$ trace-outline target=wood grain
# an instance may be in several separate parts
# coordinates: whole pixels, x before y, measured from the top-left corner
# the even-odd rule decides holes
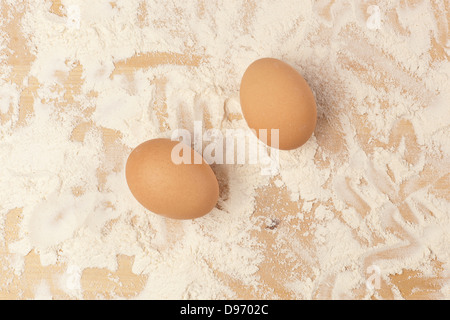
[[[315,277],[314,272],[306,262],[293,260],[288,253],[298,250],[299,243],[305,246],[311,245],[314,216],[307,216],[301,221],[295,217],[304,204],[302,200],[292,202],[286,189],[276,187],[273,180],[269,187],[258,190],[254,217],[268,222],[262,232],[251,234],[267,246],[267,257],[257,273],[268,292],[267,298],[291,299],[292,293],[282,284],[287,275],[297,272],[305,276]],[[32,250],[26,255],[22,274],[14,274],[12,266],[18,261],[7,247],[20,239],[19,228],[22,218],[22,208],[16,208],[6,213],[5,226],[5,242],[0,244],[0,299],[32,299],[36,297],[36,290],[41,286],[46,288],[53,299],[74,299],[61,289],[61,282],[69,266],[62,263],[44,267],[40,260],[39,254]],[[34,112],[33,107],[40,85],[37,79],[31,77],[26,80],[35,57],[27,46],[27,40],[20,31],[20,22],[23,12],[3,2],[0,8],[3,16],[12,16],[1,29],[8,31],[10,38],[6,63],[13,69],[10,81],[21,88],[19,117],[12,125],[19,127],[26,125],[27,119]],[[119,267],[114,271],[103,269],[84,269],[81,275],[81,291],[77,299],[109,299],[117,297],[130,298],[137,297],[146,284],[147,276],[133,274],[132,269],[134,257],[121,255],[117,257]],[[381,283],[381,287],[374,299],[391,299],[395,297],[393,284],[406,299],[431,299],[436,297],[442,283],[449,280],[441,261],[430,261],[439,276],[430,277],[413,270],[405,270],[401,273],[390,276],[388,280]],[[372,128],[369,120],[363,115],[354,115],[360,123],[358,139],[367,153],[372,153],[375,148],[396,149],[401,143],[405,143],[405,160],[412,164],[419,162],[420,150],[411,121],[401,119],[392,131],[388,142],[374,140],[371,134]],[[405,200],[411,191],[428,186],[439,196],[449,199],[449,173],[439,171],[439,167],[443,162],[427,163],[420,175],[402,183],[399,194],[394,194],[387,189],[383,190],[400,209],[403,218],[411,224],[415,223],[414,218],[408,211]],[[195,69],[208,61],[208,57],[196,55],[189,52],[179,53],[155,51],[136,55],[125,60],[117,61],[111,77],[118,75],[132,77],[137,70],[164,65],[188,66]],[[90,118],[96,107],[84,109],[84,116],[72,132],[71,140],[82,142],[87,132],[94,128],[101,133],[106,156],[118,171],[123,164],[118,159],[117,153],[125,152],[126,148],[120,142],[120,132],[108,128],[96,127]],[[325,150],[335,154],[345,153],[345,141],[337,128],[322,117],[315,133],[318,145]],[[63,107],[73,104],[75,96],[81,92],[83,67],[75,64],[69,72],[57,75],[64,91],[62,99],[56,103]],[[371,78],[361,60],[365,59],[374,64],[365,54],[377,49],[369,46],[368,51],[361,50],[359,60],[342,55],[341,60],[343,66],[349,70],[357,70],[363,74],[361,79],[381,89],[386,89],[386,84],[378,79]],[[152,84],[156,86],[156,99],[152,106],[157,112],[161,131],[168,128],[165,95],[166,78],[154,79]],[[251,286],[245,286],[231,277],[216,270],[216,276],[231,287],[240,299],[257,299],[261,296]],[[448,29],[443,31],[432,41],[432,55],[434,62],[449,59],[442,45],[448,38]],[[314,298],[329,298],[336,279],[335,275],[328,275],[315,290]],[[406,71],[401,71],[397,84],[413,91],[424,84],[422,80],[411,77]],[[350,191],[347,198],[348,204],[357,207],[363,218],[371,209],[356,192]],[[65,16],[65,9],[60,0],[53,0],[49,12],[61,17]],[[245,6],[244,27],[250,22],[256,1],[247,1]],[[104,187],[107,172],[100,167],[98,171],[99,191]],[[395,13],[387,16],[400,33],[405,33]],[[360,39],[353,29],[347,31],[360,46],[365,46],[365,39]],[[357,298],[364,297],[366,289],[362,286],[354,290],[353,295]],[[4,124],[11,120],[12,112],[0,115],[0,124]],[[328,164],[319,153],[315,155],[317,164],[326,168]],[[144,24],[148,13],[143,5],[138,19]],[[449,19],[436,11],[436,21],[443,24]],[[181,227],[175,222],[170,222],[168,228],[177,231]],[[204,14],[203,0],[199,0],[199,15]],[[323,9],[325,18],[331,15],[329,5]],[[75,188],[73,192],[75,196],[83,194],[83,188]],[[396,233],[407,241],[407,236],[399,228]],[[274,229],[282,230],[285,235],[281,240]],[[390,252],[380,252],[379,256],[389,259]],[[390,179],[395,180],[394,173],[388,172]],[[230,120],[241,117],[238,115],[230,115]],[[383,241],[374,237],[373,244]],[[345,222],[340,212],[335,215]],[[389,70],[384,70],[385,75],[389,78]],[[433,215],[424,208],[425,214]],[[95,97],[97,92],[88,93]],[[403,83],[404,78],[412,80]]]

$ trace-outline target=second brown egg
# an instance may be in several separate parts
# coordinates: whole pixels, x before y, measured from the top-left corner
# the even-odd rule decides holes
[[[265,129],[267,133],[266,143],[270,146],[285,150],[295,149],[306,143],[312,135],[316,126],[317,114],[315,98],[306,80],[291,66],[280,60],[272,58],[263,58],[252,63],[245,72],[242,79],[240,89],[240,98],[243,115],[250,128],[254,130],[259,139],[263,138],[260,133]],[[271,130],[278,130],[279,138],[277,142],[278,146],[273,142],[276,136],[272,137]]]

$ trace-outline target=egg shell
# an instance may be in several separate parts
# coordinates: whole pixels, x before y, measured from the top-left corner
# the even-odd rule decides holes
[[[283,61],[272,58],[264,58],[255,61],[248,67],[243,76],[240,88],[240,101],[243,115],[249,127],[254,130],[258,137],[270,146],[278,147],[272,143],[271,129],[279,129],[279,143],[278,148],[282,150],[291,150],[299,147],[308,141],[314,132],[317,120],[317,112],[315,98],[306,80],[292,67]],[[267,129],[267,140],[261,139],[260,129]]]
[[[126,165],[126,178],[130,191],[139,203],[152,212],[173,219],[193,219],[203,216],[211,211],[215,206],[218,200],[219,194],[218,182],[213,171],[203,158],[190,147],[184,146],[185,150],[191,150],[191,164],[182,163],[177,164],[172,161],[172,149],[181,142],[164,139],[153,139],[145,142],[136,147],[129,156]],[[195,155],[200,156],[201,163],[195,164],[194,159]]]

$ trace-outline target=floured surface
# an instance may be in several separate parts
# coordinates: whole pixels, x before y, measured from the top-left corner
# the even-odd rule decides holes
[[[65,1],[57,2],[3,1],[1,6],[0,45],[0,227],[0,298],[173,298],[177,299],[244,298],[281,299],[340,298],[375,299],[450,298],[449,135],[450,116],[448,6],[445,1],[320,1],[312,3],[293,1],[197,1],[162,3],[147,1]],[[238,87],[243,71],[254,59],[270,56],[284,60],[301,72],[314,91],[318,105],[319,119],[314,137],[299,150],[280,153],[280,172],[276,177],[264,176],[257,165],[213,165],[221,187],[220,201],[212,213],[201,219],[183,222],[166,220],[143,210],[131,196],[124,179],[123,165],[131,149],[146,139],[170,136],[171,131],[178,128],[193,130],[194,121],[202,120],[206,128],[230,129],[247,128],[240,114]]]

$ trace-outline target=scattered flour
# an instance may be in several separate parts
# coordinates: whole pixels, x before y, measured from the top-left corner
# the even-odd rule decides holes
[[[26,1],[19,25],[33,59],[22,83],[14,83],[9,79],[15,71],[8,64],[10,42],[7,27],[11,14],[0,20],[0,116],[0,235],[5,239],[6,217],[11,210],[21,208],[21,220],[17,238],[5,244],[10,255],[9,265],[19,277],[24,271],[24,256],[35,250],[44,266],[62,263],[69,266],[56,283],[70,297],[83,298],[81,281],[84,268],[104,268],[114,271],[118,268],[117,255],[134,256],[132,272],[146,277],[146,284],[136,298],[214,299],[243,297],[239,287],[259,298],[359,298],[408,297],[393,277],[408,269],[439,280],[435,297],[449,298],[450,248],[449,183],[450,73],[448,31],[444,2],[417,1],[410,5],[402,1],[184,1],[115,1],[61,0],[61,16],[51,12],[51,1]],[[262,176],[258,165],[214,165],[222,189],[219,204],[209,215],[194,221],[172,222],[146,211],[134,200],[125,183],[123,167],[130,150],[141,142],[155,137],[169,137],[172,130],[182,127],[192,130],[194,120],[205,120],[205,126],[222,130],[247,128],[240,115],[239,86],[243,71],[254,59],[269,56],[280,58],[293,65],[309,81],[318,101],[319,120],[315,136],[300,149],[280,154],[280,171],[277,177]],[[145,54],[156,61],[161,53],[166,54],[162,61],[135,69],[129,76],[119,66]],[[375,264],[379,269],[385,295],[366,290],[367,272]],[[21,96],[31,80],[39,83],[28,117],[20,122],[24,107]],[[378,6],[382,15],[379,29],[367,28],[369,3]],[[263,200],[270,186],[287,193],[282,203],[278,194],[270,204]],[[70,88],[66,82],[77,69],[82,74],[80,90]],[[35,291],[35,298],[52,297],[47,283],[41,282]],[[280,266],[267,272],[267,263],[276,260]],[[261,224],[260,214],[278,223]],[[269,279],[275,279],[282,290],[277,293]],[[118,139],[107,143],[107,132]],[[73,132],[86,127],[76,139]]]

